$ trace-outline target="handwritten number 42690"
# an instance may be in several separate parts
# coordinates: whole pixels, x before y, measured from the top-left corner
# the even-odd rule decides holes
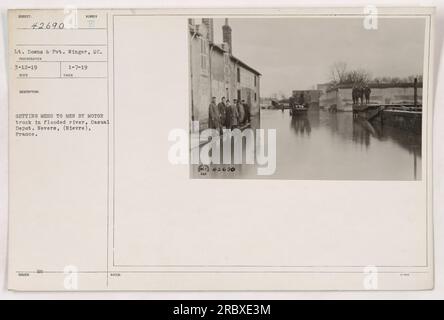
[[[36,22],[32,24],[31,28],[34,29],[64,29],[64,23],[62,22],[58,23],[60,22]]]

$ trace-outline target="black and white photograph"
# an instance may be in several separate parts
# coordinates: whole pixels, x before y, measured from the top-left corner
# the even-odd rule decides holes
[[[426,21],[417,17],[315,16],[302,17],[242,18],[235,17],[189,19],[190,95],[190,130],[191,178],[286,179],[313,180],[388,180],[413,181],[422,179],[422,108]]]
[[[75,7],[40,8],[35,3],[17,10],[11,2],[0,17],[5,34],[3,53],[1,99],[4,157],[4,190],[0,204],[4,243],[0,251],[0,298],[117,298],[180,299],[163,309],[163,318],[210,318],[249,315],[276,316],[281,309],[261,299],[367,298],[444,297],[442,238],[443,224],[439,218],[444,158],[442,151],[442,84],[443,5],[437,8],[423,5],[406,7],[350,2],[337,7],[301,5],[224,3],[215,8],[170,4],[139,8],[110,1],[109,8]],[[208,306],[198,300],[222,300]]]

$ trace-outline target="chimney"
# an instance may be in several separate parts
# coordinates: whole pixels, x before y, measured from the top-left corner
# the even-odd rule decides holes
[[[228,24],[228,18],[226,18],[225,21],[225,23],[222,28],[223,34],[223,42],[228,44],[229,52],[231,55],[232,53],[232,32],[231,28]]]
[[[202,22],[206,27],[208,31],[207,38],[210,42],[214,42],[214,38],[213,23],[213,19],[211,18],[202,18]]]

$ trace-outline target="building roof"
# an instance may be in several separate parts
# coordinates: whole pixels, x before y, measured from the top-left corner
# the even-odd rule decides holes
[[[244,68],[260,76],[262,74],[256,70],[245,63],[231,54],[230,53],[230,58],[236,63],[240,65]],[[226,52],[222,46],[214,43],[209,44],[215,49],[223,53],[225,53]]]
[[[251,67],[239,59],[231,55],[230,58],[238,64],[244,68],[254,73],[259,76],[261,76],[261,73]]]
[[[227,52],[221,47],[223,46],[214,43],[210,43],[210,46],[214,48],[212,49],[215,49],[223,53]]]

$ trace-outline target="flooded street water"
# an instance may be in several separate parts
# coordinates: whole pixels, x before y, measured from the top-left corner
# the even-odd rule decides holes
[[[273,178],[286,179],[323,179],[346,180],[421,180],[421,133],[415,133],[381,124],[376,120],[371,123],[364,120],[353,119],[352,112],[345,112],[331,113],[326,111],[312,112],[291,117],[288,111],[261,110],[261,129],[277,129],[277,161],[276,172]]]
[[[257,175],[257,165],[210,165],[209,172],[202,175],[198,173],[198,166],[193,166],[194,177],[203,178],[285,179],[324,180],[421,180],[421,133],[395,127],[375,119],[371,122],[361,119],[354,119],[352,112],[339,112],[335,113],[324,111],[304,113],[291,117],[288,110],[261,110],[260,121],[257,117],[252,123],[253,128],[276,129],[276,169],[273,175]]]

